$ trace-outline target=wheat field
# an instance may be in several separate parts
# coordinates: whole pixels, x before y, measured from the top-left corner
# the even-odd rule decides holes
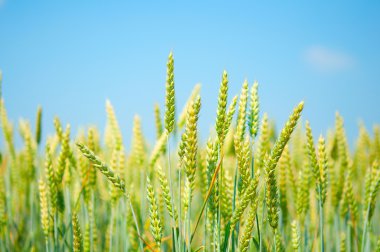
[[[156,140],[150,144],[144,137],[140,117],[136,115],[133,122],[132,142],[130,146],[124,146],[122,131],[110,101],[106,102],[107,123],[104,133],[95,127],[86,128],[73,137],[69,123],[63,126],[58,117],[54,118],[55,133],[49,134],[41,131],[42,107],[38,107],[35,121],[20,120],[17,126],[8,119],[3,96],[0,103],[1,125],[4,141],[1,146],[0,166],[0,251],[231,251],[380,251],[380,204],[378,199],[380,183],[380,127],[375,125],[370,133],[364,125],[358,127],[359,136],[351,147],[345,133],[343,117],[337,113],[334,127],[326,135],[315,136],[312,131],[313,122],[301,117],[305,104],[297,101],[285,125],[278,131],[259,103],[259,84],[244,81],[240,93],[232,97],[228,93],[229,84],[227,72],[223,72],[218,96],[214,129],[205,141],[198,138],[198,121],[202,104],[199,85],[195,86],[187,101],[177,101],[175,95],[174,58],[171,52],[167,62],[165,107],[154,106]],[[15,133],[20,134],[23,144],[17,147],[13,141]]]

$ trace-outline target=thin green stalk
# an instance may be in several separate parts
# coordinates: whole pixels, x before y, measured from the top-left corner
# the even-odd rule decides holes
[[[56,211],[54,215],[54,251],[58,251],[58,223],[57,225],[58,217],[58,212]]]
[[[188,242],[189,240],[188,244],[188,248],[187,248],[189,252],[191,252],[191,205],[192,191],[190,186],[189,192],[188,199],[189,197],[188,202],[188,211],[187,228],[188,232],[187,230]]]
[[[172,187],[172,181],[171,177],[172,173],[171,168],[170,149],[170,143],[169,138],[170,134],[167,134],[167,159],[169,171],[169,176],[168,174],[169,180],[169,184],[171,196],[171,203],[173,211],[174,209],[174,203],[173,201],[174,197]],[[172,217],[172,229],[174,233],[174,240],[172,245],[172,249],[176,251],[178,250],[177,237],[176,223],[174,215]]]
[[[364,252],[365,250],[366,241],[367,235],[367,227],[368,225],[370,205],[369,205],[367,209],[366,214],[364,225],[362,237],[361,252]]]
[[[114,207],[111,207],[111,208],[110,224],[108,225],[110,225],[109,236],[110,236],[109,241],[110,245],[109,246],[109,251],[112,252],[113,238],[113,229],[114,213]]]
[[[70,221],[72,217],[71,208],[71,203],[70,188],[68,187],[67,186],[65,192],[67,200],[66,206],[67,204],[67,217]],[[69,233],[70,244],[72,245],[73,243],[73,232],[72,225],[69,225],[69,229],[68,232],[64,232],[66,233],[64,234]]]
[[[140,248],[143,252],[144,250],[144,248],[142,242],[142,237],[140,233],[140,230],[138,224],[137,218],[133,207],[132,202],[129,196],[128,196],[124,193],[123,195],[127,198],[132,214],[135,224],[137,232],[138,235],[140,239],[139,240]]]
[[[182,192],[181,184],[182,186],[181,175],[181,167],[178,172],[178,178],[179,184],[178,182],[179,188],[179,222],[179,242],[178,240],[179,250],[177,251],[181,252],[182,242],[182,202],[181,198]]]
[[[221,245],[221,196],[223,181],[223,159],[224,155],[223,151],[224,147],[223,148],[223,143],[221,143],[220,148],[221,159],[220,162],[220,168],[218,186],[218,195],[219,193],[218,202],[218,225],[217,223],[218,231],[218,240],[219,248]]]
[[[232,210],[234,211],[236,206],[236,199],[237,189],[237,185],[238,179],[237,181],[238,174],[238,170],[237,163],[235,167],[234,184],[233,201],[233,206]],[[235,249],[235,233],[233,229],[232,231],[232,235],[231,233],[232,239],[231,237],[232,243],[232,251],[236,250]]]
[[[31,183],[30,190],[29,200],[30,204],[31,211],[30,224],[31,239],[31,243],[34,244],[34,234],[35,234],[33,225],[34,213],[34,203],[33,205],[34,199],[33,200],[34,192],[34,188],[33,183]]]
[[[324,244],[324,226],[323,209],[323,204],[320,196],[319,204],[320,218],[319,217],[320,221],[320,240],[321,252],[323,252],[325,251]]]
[[[265,201],[266,195],[266,187],[263,188],[264,192],[264,198],[262,210],[262,214],[261,225],[260,225],[263,229],[264,225],[264,218],[266,206],[266,199]],[[259,251],[262,252],[263,250],[263,246],[262,235],[260,235],[259,238]]]
[[[201,218],[203,214],[205,207],[211,194],[211,192],[215,183],[217,175],[218,175],[220,169],[221,163],[220,161],[217,167],[214,172],[209,188],[207,193],[206,198],[203,203],[201,210],[198,216],[196,224],[193,232],[191,236],[190,245],[193,239],[198,226]]]
[[[256,223],[258,236],[259,240],[259,244],[261,245],[261,238],[260,227],[258,217],[257,211],[256,213]],[[252,150],[251,166],[251,179],[255,178],[254,177],[255,172],[254,167],[254,153]],[[251,149],[253,149],[253,146],[251,146]],[[253,138],[252,141],[253,143]]]

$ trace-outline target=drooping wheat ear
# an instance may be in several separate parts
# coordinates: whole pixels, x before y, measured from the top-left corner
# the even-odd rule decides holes
[[[189,107],[187,118],[186,127],[185,131],[186,137],[184,157],[184,162],[185,172],[190,184],[191,191],[193,191],[194,185],[195,174],[197,163],[197,148],[198,143],[197,134],[197,125],[201,104],[199,95],[194,102]]]
[[[74,212],[72,215],[72,219],[73,237],[73,251],[75,252],[79,252],[83,251],[83,239],[80,226],[78,217],[77,213]]]
[[[68,160],[69,156],[69,149],[70,129],[70,125],[68,124],[67,126],[64,134],[62,134],[61,143],[62,144],[60,153],[58,157],[57,171],[56,175],[57,183],[59,183],[62,181],[66,166],[66,161]]]
[[[248,117],[248,123],[249,131],[251,138],[257,137],[256,136],[258,131],[259,117],[259,106],[258,87],[258,82],[255,81],[251,89],[250,96],[250,109]]]
[[[132,148],[131,153],[131,157],[133,161],[136,166],[141,168],[143,166],[146,159],[145,141],[143,136],[141,124],[141,120],[139,116],[135,115],[134,119],[133,128]]]
[[[239,251],[244,252],[248,251],[249,247],[249,243],[250,243],[255,222],[257,209],[258,204],[258,200],[256,197],[251,204],[251,206],[248,215],[243,234],[240,240],[239,249]]]
[[[319,137],[318,146],[318,158],[319,162],[320,180],[321,197],[322,204],[324,204],[326,200],[327,194],[327,184],[328,164],[327,156],[326,152],[325,141],[322,135]]]
[[[249,137],[247,136],[243,143],[239,142],[240,143],[238,147],[236,150],[237,161],[238,167],[242,181],[243,182],[241,190],[244,191],[249,184],[250,182],[251,176],[250,171],[251,153],[251,149]]]
[[[178,128],[183,128],[184,124],[185,126],[186,120],[187,112],[190,105],[200,93],[201,87],[201,85],[200,84],[196,84],[193,89],[190,96],[189,97],[179,117],[178,122],[177,124]]]
[[[262,169],[264,165],[264,159],[269,149],[269,141],[268,122],[268,114],[264,113],[261,124],[261,128],[260,131],[261,131],[259,139],[258,146],[257,150],[255,154],[255,161],[254,159],[255,165],[255,169]]]
[[[42,122],[42,108],[40,105],[37,110],[36,125],[36,131],[35,135],[36,143],[39,145],[41,141]]]
[[[275,170],[276,166],[285,146],[289,140],[292,133],[295,127],[303,109],[304,103],[302,102],[297,106],[296,106],[281,132],[271,151],[270,155],[265,162],[266,181],[267,193],[266,202],[267,200],[267,205],[268,217],[269,223],[273,229],[276,229],[278,224],[278,194]]]
[[[158,214],[158,208],[154,191],[153,187],[150,181],[149,177],[147,177],[147,198],[149,202],[150,206],[149,208],[150,226],[153,237],[156,243],[158,248],[160,247],[161,243],[163,229],[162,226],[161,221]]]
[[[166,107],[165,116],[165,128],[169,134],[174,130],[175,120],[175,95],[174,74],[174,61],[173,54],[171,51],[168,58],[167,67],[166,88],[166,96],[165,103]]]
[[[112,183],[123,192],[125,192],[125,184],[123,180],[113,171],[104,163],[89,149],[84,145],[80,143],[77,143],[77,145],[82,154],[90,160],[96,168],[100,170],[107,178]]]
[[[291,224],[291,232],[292,242],[292,246],[294,251],[298,251],[300,244],[300,237],[298,228],[296,220],[293,220]]]
[[[243,84],[241,92],[239,101],[239,105],[237,119],[235,136],[234,138],[235,142],[241,142],[244,140],[244,136],[246,127],[246,111],[247,107],[248,89],[248,83],[246,79]]]
[[[46,243],[48,242],[49,236],[49,214],[48,207],[47,190],[45,182],[44,183],[41,179],[39,182],[40,206],[41,220],[41,222],[42,227],[45,237]]]
[[[155,104],[154,107],[155,126],[156,128],[156,139],[158,140],[162,134],[163,133],[163,129],[161,115],[160,106],[157,104]]]
[[[156,142],[151,154],[150,159],[149,165],[153,168],[155,165],[158,159],[165,149],[166,141],[168,136],[168,132],[166,131],[164,131],[160,137]]]
[[[119,150],[122,148],[122,137],[118,122],[114,109],[110,101],[108,100],[106,100],[106,106],[107,122],[109,125],[111,129],[113,137],[114,144],[116,149]]]
[[[172,200],[171,196],[170,191],[168,180],[165,174],[160,165],[157,165],[157,170],[159,181],[166,207],[168,211],[170,216],[176,221],[178,217],[177,211],[174,205],[173,207],[172,205]]]
[[[57,191],[57,181],[55,173],[53,168],[52,157],[50,146],[50,145],[47,144],[45,150],[46,154],[45,163],[45,171],[47,182],[47,184],[49,189],[49,193],[51,208],[53,216],[56,212],[57,208],[57,198],[58,200]]]
[[[249,203],[253,200],[257,198],[257,189],[259,181],[260,175],[260,170],[256,170],[254,178],[252,179],[251,180],[249,185],[240,199],[231,217],[230,222],[230,228],[233,229],[241,217],[244,211],[247,207]]]
[[[223,145],[224,140],[225,136],[225,132],[226,114],[227,105],[228,91],[228,78],[227,73],[228,72],[224,71],[222,76],[222,80],[220,86],[218,98],[218,104],[217,111],[216,124],[215,126],[218,138],[220,143]]]

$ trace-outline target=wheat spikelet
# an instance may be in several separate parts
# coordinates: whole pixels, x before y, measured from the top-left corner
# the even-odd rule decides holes
[[[37,144],[39,145],[41,141],[42,122],[42,108],[40,105],[37,110],[36,124],[36,128],[35,139]]]
[[[48,208],[47,191],[46,185],[41,179],[39,182],[40,206],[41,218],[41,223],[45,238],[47,244],[49,237],[49,212]]]
[[[245,224],[245,228],[242,236],[240,240],[239,249],[239,251],[244,252],[248,251],[249,247],[249,244],[251,239],[251,235],[254,227],[256,215],[257,207],[258,203],[257,202],[257,197],[252,203],[249,211],[247,219],[247,223]]]
[[[163,129],[161,115],[160,108],[158,104],[155,104],[154,107],[155,126],[156,128],[156,139],[158,140],[162,134],[163,133]]]
[[[120,149],[122,145],[122,137],[118,122],[114,109],[110,101],[108,100],[106,100],[106,108],[107,120],[107,124],[109,124],[112,133],[113,139],[113,141],[117,150],[121,150]]]
[[[184,160],[185,172],[190,184],[190,192],[193,191],[194,183],[195,170],[197,165],[196,161],[197,153],[197,125],[200,108],[201,104],[200,101],[200,97],[197,97],[195,101],[193,102],[189,108],[188,113],[185,132],[186,136],[186,139],[184,153]]]
[[[174,220],[177,220],[178,216],[177,211],[175,207],[175,205],[173,209],[172,204],[172,200],[170,192],[169,184],[166,176],[160,165],[157,165],[157,172],[161,188],[162,192],[166,207],[168,211],[170,216],[174,218]]]
[[[150,224],[151,231],[155,241],[157,245],[157,247],[160,247],[161,243],[163,229],[162,226],[161,221],[158,215],[158,208],[154,191],[153,187],[150,181],[148,176],[147,178],[147,197],[150,204],[149,210]]]
[[[251,149],[250,142],[249,138],[247,136],[241,147],[237,148],[236,152],[237,158],[238,167],[241,177],[243,183],[242,186],[242,191],[246,190],[245,189],[248,185],[250,181],[251,176],[250,171],[251,154],[250,149]]]
[[[235,113],[237,100],[238,96],[234,96],[231,102],[230,103],[225,120],[224,129],[224,138],[227,137],[231,124],[233,117]]]
[[[291,224],[291,230],[292,242],[292,246],[294,251],[298,251],[298,250],[300,246],[300,238],[299,231],[297,225],[297,223],[294,219]]]
[[[328,167],[328,163],[326,151],[325,142],[324,137],[323,139],[322,134],[319,138],[318,145],[318,154],[319,164],[320,180],[321,199],[323,205],[324,204],[327,196],[327,181]]]
[[[259,181],[260,174],[260,170],[257,170],[254,177],[251,181],[249,185],[240,199],[234,211],[230,220],[230,225],[231,229],[233,229],[245,210],[249,203],[256,198],[257,198],[257,188]]]
[[[376,201],[377,194],[380,188],[380,169],[379,169],[377,161],[375,161],[373,166],[372,173],[372,180],[370,188],[369,205],[368,220],[370,221],[373,216],[375,210],[376,204],[375,205]]]
[[[270,155],[266,161],[265,164],[266,179],[267,197],[266,196],[268,216],[269,223],[273,229],[276,229],[278,224],[278,193],[276,181],[275,168],[286,144],[287,144],[300,116],[304,104],[302,101],[293,111],[292,115],[289,118],[281,132],[280,135],[272,149]]]
[[[72,218],[73,236],[73,251],[75,252],[79,252],[83,251],[83,239],[79,222],[78,215],[75,213],[74,212]]]
[[[269,149],[269,141],[268,122],[268,117],[266,113],[264,113],[261,124],[260,135],[258,142],[258,146],[256,151],[255,154],[255,161],[254,159],[255,165],[255,169],[262,169],[264,165],[264,158],[266,154]]]
[[[154,167],[157,161],[164,150],[166,142],[168,135],[166,130],[165,133],[164,131],[158,140],[157,140],[155,145],[153,149],[151,154],[149,163],[150,167]]]
[[[190,105],[200,93],[201,86],[200,84],[196,84],[193,89],[182,111],[179,116],[178,122],[177,124],[178,128],[183,128],[186,122],[187,112],[189,108]]]
[[[252,138],[256,137],[258,131],[259,115],[259,106],[258,87],[258,82],[255,81],[251,89],[250,96],[250,109],[248,117],[248,126],[250,135]]]
[[[279,193],[279,200],[282,219],[284,225],[287,221],[287,214],[288,216],[287,206],[288,202],[287,201],[287,179],[288,175],[287,174],[290,170],[290,159],[288,146],[287,144],[283,152],[282,156],[279,161],[278,179]]]
[[[174,60],[172,51],[169,55],[167,65],[166,89],[166,96],[165,103],[166,107],[165,114],[165,128],[169,135],[174,130],[175,120],[175,96],[174,75]]]
[[[84,145],[80,143],[77,143],[77,145],[82,154],[90,160],[96,168],[106,176],[109,181],[110,181],[118,188],[123,192],[125,192],[125,184],[123,180],[116,174],[104,163],[89,149]]]
[[[237,118],[235,137],[235,147],[237,144],[237,142],[240,142],[244,140],[244,136],[246,127],[246,115],[248,92],[248,83],[246,80],[243,84],[240,96],[238,113]]]
[[[136,115],[134,118],[133,129],[132,148],[131,153],[131,157],[133,160],[134,164],[138,167],[142,168],[145,162],[146,158],[145,143],[142,131],[141,122],[141,121],[140,117]]]
[[[218,98],[218,104],[216,121],[215,126],[218,137],[220,143],[223,144],[225,136],[226,115],[227,104],[228,90],[228,78],[227,73],[228,72],[224,71],[222,76],[222,80],[220,86]]]

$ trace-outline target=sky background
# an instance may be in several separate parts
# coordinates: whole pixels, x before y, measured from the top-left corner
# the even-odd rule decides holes
[[[134,114],[142,116],[143,130],[148,139],[154,140],[154,126],[153,107],[155,103],[164,104],[167,55],[172,49],[175,59],[175,72],[177,107],[181,110],[194,85],[202,83],[202,108],[200,118],[201,138],[206,138],[215,120],[218,88],[223,70],[228,71],[230,82],[230,98],[239,92],[245,78],[252,84],[256,79],[259,83],[261,111],[265,111],[281,128],[294,106],[301,100],[305,101],[303,119],[309,119],[315,135],[323,134],[334,125],[335,112],[339,111],[345,119],[346,129],[351,141],[357,136],[358,121],[363,120],[369,129],[380,120],[380,1],[320,1],[256,3],[252,1],[187,1],[135,1],[26,1],[0,0],[0,68],[3,72],[3,94],[10,119],[15,123],[22,117],[34,120],[37,106],[43,106],[43,117],[44,135],[54,133],[53,118],[58,115],[64,123],[71,123],[74,132],[79,126],[98,125],[103,129],[105,122],[105,102],[108,98],[115,108],[125,141],[129,145]]]

